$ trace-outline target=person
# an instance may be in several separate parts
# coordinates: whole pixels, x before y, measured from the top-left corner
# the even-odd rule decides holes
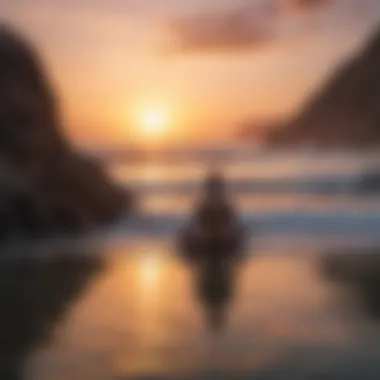
[[[226,182],[221,174],[217,172],[211,172],[206,177],[203,188],[203,194],[199,203],[196,208],[189,225],[183,230],[182,239],[185,254],[190,257],[206,257],[230,255],[239,249],[243,240],[241,227],[238,217],[232,204],[228,198]]]
[[[204,193],[200,203],[197,208],[193,217],[193,223],[199,233],[204,233],[210,236],[216,237],[223,236],[230,231],[237,219],[234,209],[227,196],[227,188],[226,183],[222,175],[217,172],[212,172],[206,176],[204,187]]]
[[[179,236],[179,252],[189,265],[193,272],[194,284],[194,292],[199,302],[203,307],[208,328],[213,332],[219,332],[224,326],[227,320],[229,307],[234,296],[237,271],[244,256],[244,249],[245,231],[237,213],[228,196],[226,181],[220,173],[215,171],[207,174],[203,186],[201,198],[197,205],[189,223],[184,226]]]

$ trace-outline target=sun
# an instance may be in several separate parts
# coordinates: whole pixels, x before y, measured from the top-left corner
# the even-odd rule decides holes
[[[169,127],[170,119],[168,111],[163,108],[155,107],[157,108],[149,108],[142,110],[138,118],[138,127],[140,131],[144,136],[149,137],[160,137],[166,134]]]

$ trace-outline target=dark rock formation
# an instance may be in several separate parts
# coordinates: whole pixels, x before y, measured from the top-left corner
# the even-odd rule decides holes
[[[363,174],[361,178],[357,181],[356,187],[355,189],[357,193],[364,194],[379,194],[380,192],[380,169],[376,167],[369,170],[368,171],[368,172]]]
[[[360,301],[358,306],[371,318],[378,320],[380,319],[380,257],[378,248],[368,249],[352,250],[337,252],[331,252],[326,254],[321,258],[320,267],[320,272],[322,276],[328,280],[336,283],[345,286],[347,291],[353,295]]]
[[[252,120],[248,120],[243,123],[237,126],[237,136],[240,140],[244,142],[251,141],[255,142],[259,144],[264,143],[271,137],[273,133],[283,128],[285,125],[284,121],[276,120],[278,121],[266,120],[268,121]]]
[[[0,265],[0,380],[20,380],[26,377],[24,372],[27,367],[29,355],[44,345],[49,345],[54,330],[62,321],[75,303],[92,283],[103,268],[103,263],[98,257],[98,252],[66,251],[52,251],[52,260],[36,261],[31,258]]]
[[[47,80],[44,69],[36,53],[29,43],[4,26],[0,31],[0,213],[0,243],[13,238],[43,236],[65,232],[78,232],[113,221],[131,209],[131,195],[114,185],[96,162],[73,151],[64,136],[61,129],[57,104],[53,91]]]
[[[280,130],[273,133],[268,139],[268,144],[307,144],[326,147],[341,146],[355,147],[380,146],[380,31],[374,37],[359,55],[341,67],[322,89],[311,100],[296,119]]]

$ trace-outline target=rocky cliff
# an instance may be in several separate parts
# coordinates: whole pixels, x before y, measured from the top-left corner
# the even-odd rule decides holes
[[[296,144],[303,143],[322,146],[335,146],[364,147],[380,145],[380,30],[356,57],[343,65],[337,71],[323,87],[308,103],[301,113],[292,121],[282,129],[273,133],[268,139],[268,143],[281,144]]]
[[[130,210],[132,205],[132,196],[111,182],[98,163],[74,151],[62,132],[59,114],[59,106],[39,56],[29,42],[6,27],[0,27],[0,215],[0,244],[6,240],[25,237],[44,236],[65,232],[77,232],[108,223],[114,220]]]

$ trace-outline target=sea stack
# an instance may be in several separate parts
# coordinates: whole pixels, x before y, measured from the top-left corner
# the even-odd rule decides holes
[[[345,147],[359,149],[380,148],[380,23],[373,36],[360,52],[341,65],[338,69],[309,101],[299,114],[289,123],[270,135],[267,140],[269,145],[301,145],[334,148]]]
[[[0,27],[0,209],[0,244],[13,239],[50,236],[56,234],[82,232],[97,226],[105,225],[130,212],[132,205],[132,198],[130,193],[114,184],[97,162],[74,150],[62,130],[57,99],[40,58],[32,45],[26,39],[7,27]]]

